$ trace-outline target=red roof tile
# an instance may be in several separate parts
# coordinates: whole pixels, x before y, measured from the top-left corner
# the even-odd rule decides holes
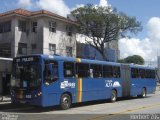
[[[28,17],[39,15],[47,15],[51,17],[54,17],[63,21],[68,22],[74,24],[78,24],[76,22],[72,21],[71,20],[56,14],[48,11],[46,10],[32,11],[30,11],[22,9],[17,9],[3,13],[0,14],[0,17],[6,16],[14,14],[20,15]]]

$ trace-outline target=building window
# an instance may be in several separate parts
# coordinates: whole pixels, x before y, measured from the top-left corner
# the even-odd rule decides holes
[[[73,30],[72,26],[67,26],[66,28],[67,34],[68,36],[72,36],[72,28]]]
[[[35,50],[37,46],[35,45],[37,44],[32,44],[32,50]]]
[[[50,20],[49,25],[49,31],[52,32],[56,32],[56,22],[51,22]]]
[[[36,44],[32,44],[31,47],[31,52],[32,54],[36,54],[37,53],[36,48],[37,50],[37,45]]]
[[[56,44],[53,44],[49,43],[49,50],[51,53],[52,54],[56,54]]]
[[[23,21],[19,20],[18,23],[18,30],[24,32],[26,32],[26,21]]]
[[[18,54],[25,55],[27,55],[27,44],[23,43],[19,43],[18,46]]]
[[[10,32],[11,30],[11,21],[8,21],[0,23],[0,33]]]
[[[11,56],[11,44],[9,43],[2,43],[4,44],[0,44],[0,55],[1,57],[5,57],[10,58]]]
[[[32,32],[38,33],[37,32],[37,22],[32,22]]]
[[[68,56],[72,56],[72,47],[68,47],[67,45],[66,50],[66,55]]]

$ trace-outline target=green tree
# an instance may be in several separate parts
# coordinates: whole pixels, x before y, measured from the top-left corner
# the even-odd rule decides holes
[[[125,63],[125,59],[120,59],[116,61],[119,63]]]
[[[141,56],[137,55],[132,55],[134,56],[129,56],[126,58],[119,60],[117,61],[120,63],[133,63],[137,64],[142,65],[144,64],[144,60]]]
[[[114,40],[118,40],[120,37],[124,37],[128,36],[128,33],[132,33],[136,34],[137,32],[142,30],[142,27],[140,22],[135,19],[137,18],[133,17],[130,17],[125,14],[121,12],[117,12],[117,10],[114,10],[110,7],[106,7],[94,6],[89,4],[83,7],[77,8],[78,9],[71,11],[72,15],[76,18],[79,24],[79,29],[80,33],[85,35],[89,37],[90,39],[91,40],[86,39],[86,43],[90,44],[93,47],[97,50],[98,50],[104,59],[105,60],[107,60],[107,56],[105,50],[105,44],[109,42]]]

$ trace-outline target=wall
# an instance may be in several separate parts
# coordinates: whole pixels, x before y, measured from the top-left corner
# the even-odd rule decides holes
[[[21,56],[18,53],[18,45],[19,41],[21,43],[26,43],[27,45],[27,55],[34,54],[38,54],[43,53],[43,20],[41,18],[27,19],[19,17],[16,17],[15,24],[15,56]],[[19,31],[18,28],[18,22],[19,20],[23,20],[27,22],[27,26],[26,30],[27,28],[26,32]],[[32,31],[32,22],[35,21],[37,22],[37,33],[33,32]],[[32,44],[36,44],[36,48],[33,52],[32,49]]]
[[[73,33],[71,37],[66,34],[66,26],[68,25],[67,23],[63,23],[63,22],[52,19],[46,18],[44,19],[44,23],[43,34],[44,34],[43,39],[44,40],[43,43],[43,51],[44,49],[43,53],[45,54],[53,54],[51,53],[50,53],[49,48],[49,43],[56,44],[56,54],[63,55],[61,56],[66,56],[66,46],[68,46],[72,47],[73,58],[74,57],[76,56],[76,34],[74,29],[73,32]],[[50,32],[49,29],[49,21],[55,21],[56,23],[56,32]]]
[[[13,19],[9,17],[5,17],[7,18],[0,19],[0,22],[11,21],[11,31],[9,32],[4,33],[0,33],[0,43],[5,44],[3,43],[7,43],[10,44],[11,50],[11,56],[9,57],[13,57],[14,55],[14,48],[13,50],[14,46],[14,31],[15,33],[14,28],[15,28],[14,25],[14,19]]]

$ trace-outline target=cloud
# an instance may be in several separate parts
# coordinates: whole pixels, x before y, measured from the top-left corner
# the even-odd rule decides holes
[[[154,40],[152,41],[157,41],[158,40],[159,42],[160,38],[160,33],[159,35],[160,31],[160,18],[156,17],[152,17],[148,22],[147,26],[148,28],[148,36]]]
[[[105,6],[111,6],[110,3],[109,5],[107,0],[100,0],[99,5],[100,6],[104,7]]]
[[[17,0],[17,4],[13,7],[17,6],[15,7],[21,8],[33,10],[34,8],[34,10],[39,9],[44,9],[60,15],[66,17],[68,13],[69,15],[71,11],[77,8],[85,6],[83,5],[85,4],[79,4],[74,6],[76,7],[70,8],[65,4],[64,0]],[[111,8],[111,5],[107,3],[109,2],[106,0],[100,0],[99,3],[99,6],[110,6]],[[98,6],[98,5],[94,5],[97,6]]]
[[[71,12],[72,11],[80,7],[84,7],[86,5],[82,4],[77,4],[75,7],[71,8]]]
[[[32,1],[30,0],[18,0],[17,7],[23,8],[26,9],[30,9],[32,6]]]
[[[69,7],[65,4],[63,0],[40,0],[35,3],[35,4],[38,8],[48,10],[55,13],[60,15],[66,17],[68,13],[69,15],[70,11]]]
[[[64,0],[18,0],[17,3],[16,7],[21,8],[28,9],[32,9],[30,10],[35,9],[42,9],[47,10],[60,15],[66,17],[68,13],[69,15],[70,11],[70,8],[65,4]]]
[[[151,17],[153,18],[150,18],[147,24],[148,36],[144,39],[128,38],[124,38],[119,40],[120,56],[122,58],[124,58],[128,56],[138,54],[136,55],[141,55],[145,60],[146,61],[156,61],[157,59],[157,54],[159,54],[160,56],[160,47],[159,49],[160,43],[160,18],[156,17]]]
[[[147,38],[142,40],[134,38],[129,38],[131,39],[127,38],[122,38],[124,39],[120,39],[119,44],[119,46],[121,58],[123,58],[127,57],[131,55],[136,55],[134,54],[139,55],[141,55],[143,58],[148,59],[149,59],[149,58],[148,54],[149,56],[152,52],[152,48],[151,50],[150,44],[151,44],[149,39]]]

